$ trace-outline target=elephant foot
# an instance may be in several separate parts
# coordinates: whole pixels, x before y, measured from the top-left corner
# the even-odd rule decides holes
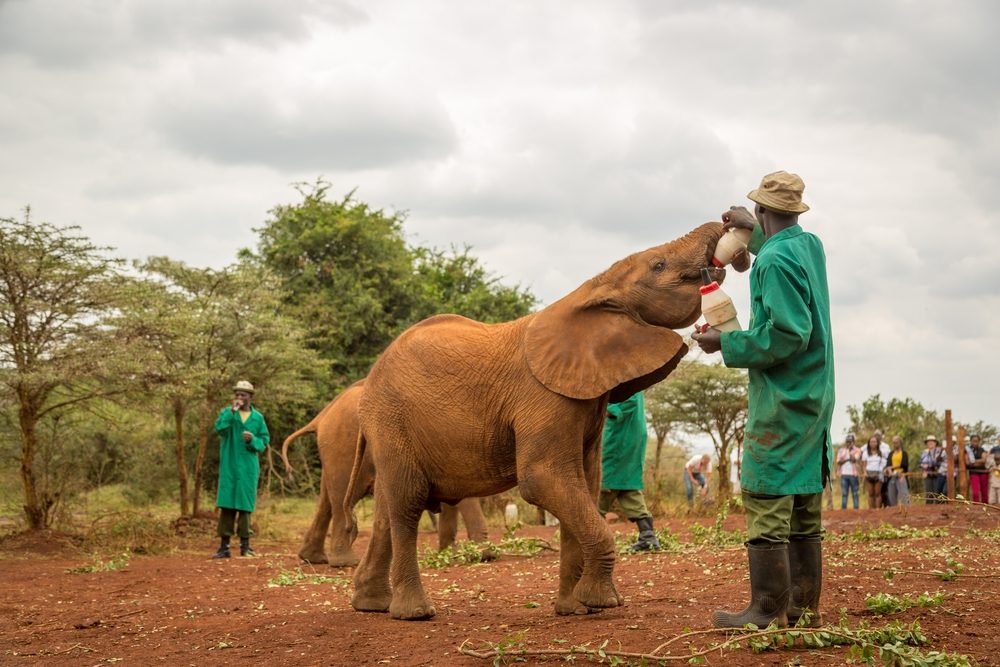
[[[389,607],[389,613],[392,618],[403,620],[423,620],[432,618],[436,612],[435,608],[424,595],[415,600],[406,598],[411,596],[397,596],[392,601]]]
[[[298,552],[298,557],[305,562],[311,564],[325,564],[329,562],[326,555],[322,549],[318,550],[311,548],[304,547]]]
[[[616,607],[624,605],[624,600],[618,593],[610,579],[602,580],[596,580],[582,577],[574,588],[573,597],[581,604],[587,607],[596,609]]]
[[[571,597],[557,599],[555,606],[555,611],[556,615],[564,616],[575,615],[586,615],[600,612],[603,610],[596,608],[592,608],[582,604]]]
[[[369,593],[361,590],[357,590],[352,597],[351,604],[356,611],[383,613],[389,611],[392,600],[392,595],[389,591]]]
[[[359,564],[360,558],[351,552],[336,554],[329,557],[328,562],[331,567],[353,567]]]

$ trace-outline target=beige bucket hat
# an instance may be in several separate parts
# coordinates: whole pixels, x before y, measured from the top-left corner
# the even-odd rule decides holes
[[[245,392],[250,394],[254,394],[254,387],[249,381],[243,380],[239,380],[233,388],[233,391]]]
[[[782,171],[778,171],[764,176],[759,187],[747,194],[749,199],[767,208],[786,213],[803,213],[809,210],[808,206],[801,201],[804,190],[804,183],[798,175]]]
[[[936,436],[932,434],[931,435],[927,435],[924,441],[925,445],[928,441],[933,441],[936,443],[940,444]]]

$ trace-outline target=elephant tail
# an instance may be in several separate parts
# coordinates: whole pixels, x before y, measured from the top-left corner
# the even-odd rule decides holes
[[[343,499],[345,515],[347,519],[345,527],[349,534],[353,534],[357,524],[357,520],[354,510],[354,503],[352,500],[364,457],[366,448],[366,440],[364,436],[363,430],[359,429],[356,448],[355,456],[348,486]]]
[[[282,444],[281,453],[281,457],[287,476],[291,477],[294,471],[289,461],[287,454],[290,443],[306,433],[316,433],[317,429],[317,423],[319,416],[318,414],[312,421],[287,437]]]

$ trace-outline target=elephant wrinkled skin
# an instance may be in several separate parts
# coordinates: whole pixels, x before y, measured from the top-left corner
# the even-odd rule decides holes
[[[548,510],[561,521],[560,580],[555,609],[558,614],[583,614],[624,603],[613,583],[614,541],[595,504],[600,486],[600,441],[607,403],[620,401],[666,377],[688,351],[675,329],[692,325],[700,314],[701,269],[706,266],[720,283],[726,274],[709,262],[722,231],[720,223],[706,223],[678,240],[631,255],[541,311],[504,324],[484,324],[454,315],[436,316],[410,327],[385,350],[370,372],[359,408],[361,435],[354,461],[357,476],[369,451],[378,476],[372,538],[354,576],[355,593],[352,603],[356,610],[386,612],[396,619],[427,619],[436,613],[421,584],[416,555],[417,522],[423,509],[468,497],[492,495],[518,485],[524,499]]]
[[[290,443],[304,434],[315,433],[322,467],[320,491],[313,520],[305,535],[298,554],[301,559],[312,564],[328,563],[336,567],[354,566],[360,561],[350,548],[357,536],[356,528],[347,528],[346,504],[352,509],[360,499],[372,493],[375,471],[370,455],[366,453],[349,499],[345,497],[349,483],[358,437],[358,404],[364,390],[364,380],[360,380],[346,389],[332,401],[308,424],[287,437],[283,444],[281,454],[286,470],[290,470],[287,454]],[[457,519],[460,512],[465,523],[469,541],[485,542],[488,538],[486,521],[478,498],[466,498],[456,506],[445,504],[441,506],[441,517],[438,524],[439,549],[444,549],[454,543],[457,532]],[[324,552],[324,540],[330,532],[330,554]],[[484,550],[484,557],[496,556],[492,550]]]

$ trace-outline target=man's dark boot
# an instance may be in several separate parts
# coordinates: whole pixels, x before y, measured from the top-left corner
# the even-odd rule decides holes
[[[230,547],[230,537],[226,536],[222,537],[219,549],[211,558],[214,559],[231,558]]]
[[[258,554],[250,547],[250,537],[240,537],[240,555],[246,557],[254,557]]]
[[[739,628],[751,623],[760,628],[764,628],[773,622],[779,627],[787,627],[786,607],[790,596],[789,550],[787,544],[755,545],[749,544],[747,548],[751,591],[751,599],[747,608],[737,614],[719,610],[712,613],[713,626],[724,628]]]
[[[635,553],[645,551],[659,550],[661,546],[654,532],[652,520],[649,516],[644,518],[636,519],[635,522],[639,531],[639,540],[629,548],[629,553]]]
[[[787,608],[787,618],[790,626],[796,625],[804,614],[808,614],[808,619],[802,621],[801,627],[817,627],[823,624],[819,609],[822,581],[822,543],[820,537],[811,537],[806,539],[791,541],[789,545],[789,561],[791,592]]]

